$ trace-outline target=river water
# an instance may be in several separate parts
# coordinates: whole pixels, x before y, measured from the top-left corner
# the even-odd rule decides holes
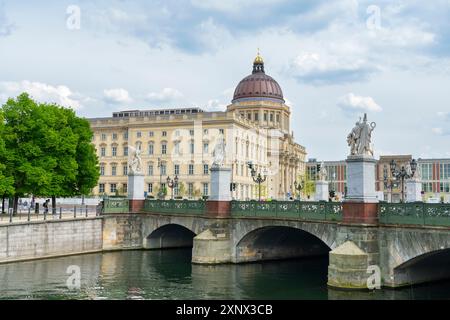
[[[204,266],[191,264],[191,249],[179,249],[159,251],[129,251],[100,253],[0,265],[0,299],[221,299],[405,299],[450,299],[450,282],[443,282],[398,290],[377,290],[373,292],[345,292],[328,289],[326,285],[327,275],[327,258],[320,258],[268,262],[239,265]],[[67,281],[69,277],[68,269],[80,271],[80,289],[68,288]],[[70,285],[78,282],[69,281]]]

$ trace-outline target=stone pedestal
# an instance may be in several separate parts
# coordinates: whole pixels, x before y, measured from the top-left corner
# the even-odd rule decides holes
[[[367,289],[368,269],[368,255],[354,243],[350,241],[348,241],[330,252],[329,255],[328,280],[328,286],[333,288],[344,289]]]
[[[229,217],[231,209],[231,193],[230,189],[231,179],[231,168],[221,167],[214,167],[210,169],[211,173],[211,186],[210,195],[206,204],[206,211],[208,216],[215,217]]]
[[[423,201],[422,196],[422,185],[420,181],[416,180],[409,180],[406,182],[407,194],[406,202],[421,202]]]
[[[378,224],[378,202],[379,202],[375,188],[375,173],[376,161],[372,156],[362,155],[358,155],[356,156],[349,156],[346,161],[347,165],[347,193],[343,205],[343,222],[361,224]]]
[[[144,175],[141,173],[130,173],[128,176],[128,190],[129,208],[130,212],[135,212],[133,213],[140,212],[144,207],[145,198],[144,189]]]
[[[316,181],[315,201],[328,201],[329,199],[329,186],[327,181]]]

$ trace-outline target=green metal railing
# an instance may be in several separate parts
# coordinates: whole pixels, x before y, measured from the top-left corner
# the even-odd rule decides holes
[[[109,198],[103,200],[104,202],[103,209],[103,213],[128,213],[129,211],[129,201],[128,199],[120,198]]]
[[[450,227],[450,204],[440,204],[418,203],[401,203],[397,204],[391,203],[380,203],[379,208],[379,217],[380,223],[384,224],[407,225],[438,226],[443,226]]]
[[[232,201],[231,206],[231,211],[232,217],[263,217],[288,218],[308,220],[337,221],[342,221],[342,204],[334,202],[312,202],[290,201],[272,201],[268,202],[246,201]]]
[[[191,201],[193,200],[145,200],[144,210],[145,212],[175,214],[203,215],[205,212],[205,201],[199,200]]]

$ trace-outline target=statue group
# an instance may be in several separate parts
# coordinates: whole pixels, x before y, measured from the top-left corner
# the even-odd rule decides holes
[[[368,155],[373,156],[373,150],[371,140],[373,131],[376,127],[376,122],[368,123],[367,118],[367,114],[364,114],[363,120],[360,119],[347,137],[347,142],[351,149],[350,154],[353,155]]]
[[[225,159],[226,146],[225,139],[223,135],[219,135],[217,139],[217,142],[214,149],[213,154],[213,162],[212,166],[215,167],[221,167],[224,165]]]
[[[137,174],[142,173],[142,164],[141,153],[141,149],[140,145],[136,145],[136,147],[129,147],[129,159],[128,164],[129,170],[129,174]]]

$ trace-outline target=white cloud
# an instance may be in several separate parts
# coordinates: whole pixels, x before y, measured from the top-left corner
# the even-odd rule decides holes
[[[208,111],[224,111],[226,107],[226,104],[221,103],[220,100],[216,99],[212,99],[207,102],[206,109]]]
[[[184,95],[179,91],[173,88],[165,88],[160,92],[153,92],[148,94],[147,96],[147,100],[157,103],[165,103],[175,101],[181,99]]]
[[[438,112],[437,114],[439,118],[446,120],[450,120],[450,112]]]
[[[353,93],[349,93],[342,97],[338,101],[338,106],[344,111],[356,112],[360,111],[369,112],[379,112],[383,109],[376,103],[372,97],[368,97],[358,96]]]
[[[15,97],[26,91],[33,99],[35,99],[40,102],[55,103],[66,107],[70,107],[76,110],[82,108],[82,101],[90,99],[89,98],[85,98],[78,94],[71,91],[68,87],[63,85],[55,86],[39,82],[33,82],[26,80],[19,82],[0,82],[0,101],[5,101],[9,98]]]
[[[237,13],[245,9],[249,8],[258,7],[262,7],[266,5],[270,5],[285,2],[284,0],[244,0],[246,1],[238,0],[191,0],[191,4],[195,7],[222,12],[231,13]]]
[[[435,134],[440,135],[442,135],[444,131],[443,130],[442,128],[436,127],[437,128],[432,128],[432,132]]]
[[[104,97],[107,102],[117,104],[129,103],[132,102],[132,98],[130,96],[128,91],[124,89],[120,88],[116,89],[110,89],[104,90]]]

